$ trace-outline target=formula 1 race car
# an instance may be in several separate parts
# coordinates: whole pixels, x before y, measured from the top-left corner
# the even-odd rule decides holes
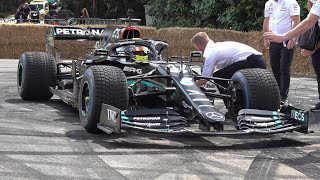
[[[109,133],[121,133],[122,130],[131,129],[154,133],[175,134],[210,135],[249,134],[266,134],[290,132],[296,131],[308,134],[308,112],[286,105],[280,107],[279,89],[274,77],[267,69],[244,69],[235,73],[231,79],[224,79],[213,77],[203,77],[193,69],[192,61],[196,58],[201,57],[201,53],[197,52],[190,53],[189,59],[182,57],[165,58],[162,53],[168,46],[167,42],[156,40],[149,40],[140,39],[140,31],[132,26],[124,27],[93,28],[83,29],[76,27],[54,27],[49,30],[47,36],[47,52],[26,52],[21,55],[18,66],[17,80],[19,95],[25,100],[36,100],[41,101],[48,100],[54,95],[59,96],[63,101],[79,110],[79,116],[84,129],[93,133],[99,130]],[[60,59],[55,51],[54,40],[81,40],[95,40],[98,46],[83,59],[65,61]],[[215,108],[214,99],[223,99],[230,114],[230,118],[235,126],[235,130],[223,130],[226,119],[224,114]],[[215,80],[229,81],[229,86],[226,90],[227,94],[221,94],[216,88],[208,87],[198,87],[195,82],[199,79],[208,79],[214,86],[219,86]]]

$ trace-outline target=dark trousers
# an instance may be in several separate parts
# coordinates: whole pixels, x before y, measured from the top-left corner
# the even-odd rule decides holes
[[[319,100],[320,98],[320,49],[319,49],[311,56],[312,60],[312,64],[315,71],[317,80],[318,88]]]
[[[222,78],[231,79],[231,78],[235,72],[242,69],[253,68],[261,68],[266,69],[266,64],[264,59],[262,55],[249,55],[246,60],[240,61],[230,65],[224,68],[213,73],[213,77],[217,77]],[[223,89],[228,87],[228,81],[219,80],[215,80],[216,83],[224,87],[224,88],[220,88],[222,87],[217,87],[219,91],[222,94],[226,94],[225,89]]]
[[[289,90],[290,83],[291,69],[291,64],[293,57],[294,53],[294,49],[290,49],[290,50],[283,46],[283,43],[272,43],[274,42],[270,43],[269,52],[270,58],[270,62],[273,73],[278,84],[280,91],[281,98],[282,100],[287,98]]]

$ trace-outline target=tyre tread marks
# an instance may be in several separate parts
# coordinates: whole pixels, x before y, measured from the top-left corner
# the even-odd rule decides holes
[[[247,69],[243,70],[239,71],[244,74],[247,79],[249,95],[250,97],[250,101],[249,108],[259,109],[264,110],[275,110],[279,109],[280,105],[280,98],[278,86],[276,81],[272,74],[267,70],[263,69]]]
[[[26,60],[25,68],[25,88],[24,99],[31,100],[47,100],[51,98],[52,94],[49,90],[49,86],[51,86],[55,83],[56,75],[56,69],[55,60],[53,56],[48,54],[49,53],[41,52],[26,52],[24,53]]]

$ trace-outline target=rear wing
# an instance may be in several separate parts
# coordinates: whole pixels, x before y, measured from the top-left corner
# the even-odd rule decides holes
[[[48,29],[46,36],[46,51],[50,53],[51,54],[53,54],[57,61],[60,61],[60,56],[61,52],[55,48],[55,40],[66,40],[91,41],[99,41],[101,37],[101,35],[105,28],[88,28],[84,29],[77,27],[71,27],[61,26],[63,27],[56,26],[58,27],[53,27]]]
[[[55,40],[65,40],[92,41],[96,41],[96,48],[100,44],[109,43],[107,42],[114,43],[119,42],[119,40],[136,38],[140,38],[140,31],[133,27],[117,27],[97,28],[93,28],[89,27],[85,29],[78,27],[55,26],[51,28],[47,31],[46,38],[46,51],[54,55],[56,59],[60,59],[60,50],[56,51],[55,44]]]

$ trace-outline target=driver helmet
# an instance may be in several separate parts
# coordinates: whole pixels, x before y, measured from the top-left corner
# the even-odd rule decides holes
[[[148,53],[149,49],[147,47],[143,46],[136,46],[132,48],[132,52],[133,58],[131,58],[135,61],[147,61],[148,59]]]

